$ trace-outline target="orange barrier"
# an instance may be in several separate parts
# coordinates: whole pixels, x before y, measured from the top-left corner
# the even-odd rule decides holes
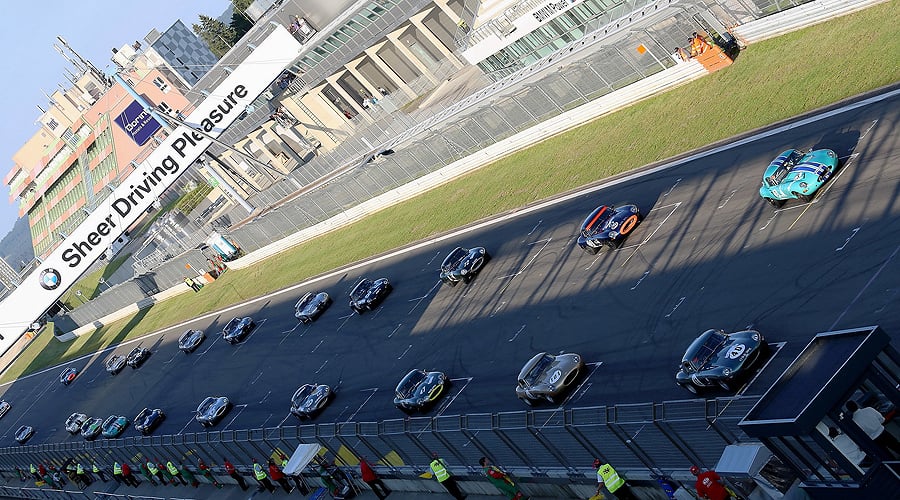
[[[721,48],[713,44],[712,47],[694,58],[699,62],[711,73],[728,66],[732,64],[733,60],[724,53]]]

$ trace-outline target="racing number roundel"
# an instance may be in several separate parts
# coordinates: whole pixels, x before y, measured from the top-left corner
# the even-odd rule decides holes
[[[729,350],[727,354],[728,358],[733,359],[738,359],[745,351],[747,347],[743,344],[736,344]]]
[[[629,233],[636,225],[638,221],[637,215],[632,215],[625,219],[622,223],[620,231],[620,234],[624,235]]]
[[[552,384],[557,382],[561,377],[561,371],[559,370],[555,370],[551,375],[548,382]]]

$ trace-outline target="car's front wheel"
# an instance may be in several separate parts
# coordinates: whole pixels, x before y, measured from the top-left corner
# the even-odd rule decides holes
[[[686,383],[688,384],[681,384],[683,388],[695,395],[699,392],[697,388],[697,387],[692,384]]]
[[[586,253],[590,254],[591,255],[595,255],[599,252],[599,248],[595,247],[587,246],[583,247],[582,247]]]
[[[765,198],[766,201],[771,205],[776,208],[780,208],[785,204],[786,200],[778,200],[771,198]]]
[[[733,389],[730,383],[726,380],[720,380],[719,379],[718,384],[722,389],[726,391],[731,392]]]
[[[798,193],[794,193],[799,200],[805,203],[809,203],[813,199],[812,195],[802,194]]]
[[[535,405],[535,402],[529,398],[527,397],[523,397],[525,398],[521,398],[521,399],[527,406],[532,407]]]

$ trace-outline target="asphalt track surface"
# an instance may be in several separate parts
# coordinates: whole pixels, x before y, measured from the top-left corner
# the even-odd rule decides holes
[[[335,401],[315,421],[371,421],[404,417],[392,404],[394,386],[413,367],[445,371],[455,384],[430,415],[519,410],[526,407],[513,394],[516,374],[529,358],[539,351],[580,353],[588,364],[588,374],[563,404],[570,407],[694,398],[674,383],[674,373],[686,346],[706,328],[758,329],[775,348],[766,368],[740,392],[760,395],[817,332],[879,324],[896,339],[900,328],[900,181],[900,138],[897,134],[900,96],[807,123],[663,169],[576,193],[548,206],[520,210],[495,223],[475,226],[437,241],[416,245],[396,255],[343,270],[331,276],[117,347],[116,352],[127,353],[139,342],[154,353],[141,368],[109,376],[102,365],[112,350],[3,385],[3,397],[13,409],[0,421],[0,446],[15,446],[14,432],[22,423],[36,427],[30,445],[82,439],[63,430],[68,414],[77,411],[101,417],[119,413],[131,419],[145,406],[162,408],[169,416],[155,434],[202,432],[193,411],[207,395],[226,395],[237,405],[215,429],[246,429],[298,424],[288,411],[292,393],[303,382],[327,383],[338,389]],[[764,166],[790,147],[828,147],[841,156],[841,168],[810,205],[794,201],[776,211],[757,196]],[[580,223],[598,204],[636,203],[646,216],[621,249],[591,256],[574,245]],[[473,282],[453,288],[440,285],[436,271],[444,256],[456,246],[486,246],[493,259]],[[360,276],[390,278],[395,290],[377,310],[356,316],[348,307],[347,294]],[[299,325],[293,316],[293,303],[307,290],[327,290],[336,303],[313,325]],[[230,317],[251,315],[259,325],[242,345],[228,345],[218,333]],[[206,329],[208,337],[195,353],[186,355],[177,349],[177,338],[188,327]],[[82,371],[70,386],[62,386],[56,378],[66,365]],[[123,437],[138,435],[130,426]]]

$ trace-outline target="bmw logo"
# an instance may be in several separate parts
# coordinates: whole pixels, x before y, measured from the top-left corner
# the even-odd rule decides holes
[[[57,270],[49,268],[42,271],[40,275],[40,283],[43,288],[47,290],[53,290],[57,288],[61,283],[61,276]]]

